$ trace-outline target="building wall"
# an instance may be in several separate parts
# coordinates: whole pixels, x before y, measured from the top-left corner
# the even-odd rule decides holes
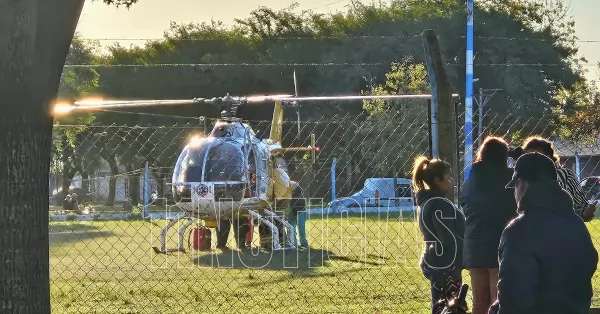
[[[110,168],[107,162],[105,160],[100,167],[95,173],[90,175],[89,187],[91,196],[98,200],[106,200],[109,195],[110,177],[111,179]],[[127,172],[123,165],[119,165],[119,174],[116,179],[115,198],[115,202],[123,202],[129,197],[129,184],[128,175],[122,174]],[[55,195],[62,187],[62,176],[59,174],[55,175],[50,175],[49,182],[50,192]],[[71,185],[76,188],[82,188],[83,184],[82,176],[78,173],[74,177]],[[139,176],[139,199],[143,201],[144,183],[144,177],[142,172]],[[153,175],[150,172],[149,177],[150,178],[149,185],[150,191],[156,191],[158,186],[157,182]]]
[[[580,176],[580,181],[586,177],[591,176],[600,176],[600,156],[585,156],[580,158],[580,167],[581,171]],[[561,158],[561,161],[564,167],[570,169],[577,174],[576,167],[576,162],[574,157],[569,157],[567,158]]]

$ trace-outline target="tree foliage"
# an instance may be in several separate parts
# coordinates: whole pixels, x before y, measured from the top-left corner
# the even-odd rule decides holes
[[[368,115],[367,119],[362,123],[358,132],[362,134],[359,145],[362,156],[374,164],[370,165],[381,175],[385,176],[396,175],[401,172],[410,173],[410,163],[414,158],[416,153],[428,150],[427,104],[422,100],[398,100],[394,101],[374,100],[366,100],[363,106]],[[398,63],[392,63],[390,72],[385,75],[386,80],[384,84],[373,86],[367,94],[378,95],[403,95],[431,93],[426,69],[423,64],[414,64],[411,58]],[[379,147],[375,151],[374,147]]]
[[[357,94],[373,86],[372,93],[421,93],[429,91],[422,67],[424,59],[420,34],[424,29],[436,29],[454,93],[464,94],[465,18],[464,1],[452,0],[433,1],[395,0],[386,4],[353,2],[347,12],[320,14],[309,11],[296,12],[296,5],[280,10],[260,7],[228,27],[220,22],[181,24],[172,23],[162,39],[150,41],[143,47],[112,46],[108,57],[93,61],[110,65],[127,64],[139,67],[100,67],[97,92],[107,97],[131,99],[178,99],[221,96],[227,93],[238,95],[295,93],[292,74],[296,70],[299,95]],[[503,89],[485,106],[488,113],[505,117],[512,115],[541,117],[541,125],[552,125],[548,133],[572,134],[576,119],[594,120],[589,114],[582,116],[586,97],[582,66],[586,61],[578,58],[574,24],[562,2],[556,1],[481,0],[476,5],[475,73],[479,80],[477,87]],[[302,104],[300,112],[303,122],[345,118],[354,130],[345,130],[351,134],[359,133],[368,138],[358,141],[358,137],[345,138],[333,127],[302,131],[301,138],[305,144],[311,131],[317,132],[318,142],[335,144],[322,146],[322,155],[350,153],[352,160],[373,171],[388,173],[401,170],[409,155],[380,151],[381,157],[391,153],[398,160],[387,161],[365,148],[384,137],[389,141],[399,141],[398,130],[384,125],[406,124],[412,116],[426,122],[424,105],[407,102],[325,103]],[[137,114],[100,113],[95,116],[95,123],[125,125],[171,125],[182,122],[181,117],[216,117],[218,109],[207,106],[174,106],[162,108],[126,110]],[[155,157],[141,153],[134,157],[130,151],[151,152],[143,144],[134,143],[126,149],[116,149],[115,153],[125,164]],[[270,120],[273,105],[265,104],[241,111],[242,118],[253,120]],[[426,137],[416,129],[406,131],[422,139],[422,143],[402,143],[405,151],[423,150],[427,145]],[[291,144],[297,136],[296,125],[286,123],[284,145]],[[363,133],[371,127],[382,131],[385,136],[372,138]],[[106,1],[116,5],[131,5],[134,1]],[[184,64],[180,66],[151,67],[151,64]],[[493,124],[506,119],[500,118],[487,124],[493,129],[501,129]],[[165,167],[173,160],[155,158]],[[294,112],[288,109],[285,116],[295,120]],[[123,143],[106,143],[119,148]],[[566,103],[563,95],[570,95]]]
[[[53,136],[51,174],[62,174],[62,189],[61,198],[66,194],[73,178],[78,172],[83,176],[92,172],[99,166],[100,162],[96,154],[89,154],[90,144],[87,129],[87,125],[93,122],[95,118],[91,113],[78,113],[73,115],[59,116],[55,119],[55,126]],[[70,102],[82,97],[88,96],[96,91],[99,85],[99,75],[94,68],[72,68],[68,67],[63,70],[57,96],[60,101]],[[75,34],[65,61],[65,65],[92,64],[97,61],[96,52],[97,44],[88,42],[84,40]]]

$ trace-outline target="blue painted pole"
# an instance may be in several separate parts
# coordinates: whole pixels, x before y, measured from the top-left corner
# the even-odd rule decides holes
[[[144,199],[144,211],[143,216],[144,218],[149,217],[149,172],[148,161],[146,161],[144,169],[144,175],[143,173],[144,183],[143,195]]]
[[[467,0],[467,31],[466,38],[467,36],[466,49],[466,82],[465,105],[465,125],[464,132],[465,136],[464,151],[464,180],[466,180],[469,176],[473,158],[473,136],[472,129],[473,107],[473,42],[474,0]]]
[[[332,202],[335,201],[336,197],[336,170],[337,158],[335,157],[334,156],[332,160],[331,173],[331,178],[332,198]]]
[[[578,150],[577,152],[576,150],[575,155],[576,169],[576,173],[578,181],[581,181],[581,175],[580,158]]]

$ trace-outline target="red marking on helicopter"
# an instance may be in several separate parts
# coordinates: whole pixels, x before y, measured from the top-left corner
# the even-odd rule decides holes
[[[209,192],[209,187],[203,184],[200,184],[196,187],[196,191],[199,196],[202,197],[206,196]]]

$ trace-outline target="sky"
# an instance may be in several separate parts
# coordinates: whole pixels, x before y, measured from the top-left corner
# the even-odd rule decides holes
[[[236,18],[242,18],[247,17],[249,12],[261,6],[265,6],[275,9],[281,9],[289,6],[296,1],[299,5],[297,10],[310,9],[316,12],[333,12],[344,9],[350,2],[349,0],[218,0],[218,6],[207,0],[141,0],[129,9],[104,5],[101,0],[86,0],[77,30],[84,38],[99,39],[104,46],[113,43],[115,39],[151,39],[161,37],[172,21],[177,23],[202,22],[208,22],[212,19],[230,23]],[[579,39],[580,54],[588,60],[590,64],[594,65],[600,62],[600,34],[595,30],[597,15],[600,10],[600,0],[565,0],[569,5],[571,14],[575,21],[576,33]],[[600,73],[595,66],[589,66],[588,79],[600,81]],[[122,44],[139,43],[144,41],[122,41]]]

